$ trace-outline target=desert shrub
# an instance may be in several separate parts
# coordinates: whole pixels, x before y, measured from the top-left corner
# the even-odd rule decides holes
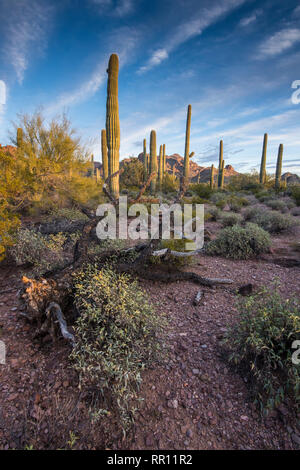
[[[265,289],[250,297],[239,299],[238,304],[239,318],[237,323],[227,331],[224,343],[229,349],[230,353],[229,358],[230,362],[243,367],[250,376],[251,390],[253,396],[262,409],[272,409],[289,396],[300,406],[300,364],[296,365],[292,361],[292,355],[294,351],[292,347],[293,341],[299,340],[300,328],[300,306],[299,301],[291,299],[284,300],[276,289],[272,292]]]
[[[211,207],[210,209],[209,207],[209,212],[211,216],[211,220],[213,221],[217,221],[220,217],[222,213],[222,211],[217,207]]]
[[[202,183],[196,184],[194,183],[189,186],[190,191],[194,192],[198,197],[205,199],[210,199],[211,194],[212,196],[213,191],[207,183]]]
[[[291,209],[291,215],[296,217],[299,216],[300,216],[300,207],[298,206],[299,207],[295,207]]]
[[[176,192],[179,188],[179,180],[174,177],[175,176],[168,174],[170,173],[166,173],[163,179],[162,190],[165,193],[169,193]]]
[[[293,185],[291,188],[291,194],[297,205],[298,206],[300,206],[300,185]]]
[[[221,216],[220,217],[220,221],[223,227],[233,226],[233,225],[242,223],[243,219],[243,217],[239,214],[232,212],[223,212]]]
[[[75,326],[76,344],[71,355],[75,368],[79,374],[81,387],[94,387],[102,396],[104,409],[102,413],[110,413],[114,408],[118,411],[122,424],[125,429],[130,425],[137,402],[138,390],[141,380],[141,373],[143,369],[158,357],[162,349],[158,336],[162,331],[164,323],[163,317],[157,314],[136,281],[125,274],[121,275],[117,274],[108,267],[104,268],[100,271],[96,266],[89,265],[75,276],[75,302],[80,315]],[[94,410],[96,414],[100,411]]]
[[[270,208],[273,210],[279,211],[283,213],[288,211],[288,208],[285,202],[279,199],[271,199],[265,202],[265,204]]]
[[[209,242],[206,248],[206,252],[211,255],[220,255],[227,258],[240,259],[246,259],[257,256],[260,254],[268,251],[271,245],[269,234],[256,224],[248,223],[244,228],[239,225],[235,225],[222,229],[218,234],[216,239]]]
[[[271,233],[278,233],[289,229],[293,226],[298,222],[289,215],[284,215],[279,212],[275,211],[270,211],[262,209],[256,208],[250,208],[244,212],[244,219],[249,220],[257,224],[267,231]]]
[[[19,229],[15,236],[14,244],[10,249],[10,253],[18,266],[29,264],[29,265],[33,266],[33,273],[37,275],[41,275],[49,269],[59,265],[63,259],[63,246],[67,239],[66,234],[60,233],[46,237],[40,233],[33,230],[25,229]]]
[[[121,188],[130,188],[134,187],[138,189],[143,183],[144,179],[144,172],[145,172],[143,163],[136,158],[132,158],[123,164],[123,171],[120,176],[120,184]]]

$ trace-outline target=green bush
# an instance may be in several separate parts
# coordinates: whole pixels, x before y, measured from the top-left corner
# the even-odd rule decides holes
[[[292,299],[284,300],[277,290],[271,292],[264,289],[251,297],[239,299],[238,304],[239,318],[237,323],[227,331],[224,343],[230,350],[229,361],[246,369],[251,379],[250,383],[253,396],[262,409],[272,409],[289,396],[295,401],[299,408],[300,402],[300,365],[292,363],[292,355],[294,351],[292,347],[293,341],[300,339],[300,302]]]
[[[74,365],[79,374],[81,387],[92,387],[101,393],[104,409],[94,410],[95,416],[102,414],[109,414],[114,408],[119,414],[122,425],[125,429],[130,425],[135,409],[141,377],[142,370],[160,355],[162,350],[158,335],[162,332],[164,321],[161,315],[157,314],[136,281],[131,279],[128,275],[118,275],[107,266],[100,271],[96,266],[89,265],[75,276],[75,303],[80,315],[75,326],[76,344],[71,354]]]
[[[271,245],[271,241],[268,233],[266,232],[260,227],[252,223],[248,223],[244,228],[239,225],[236,225],[222,229],[218,234],[216,239],[209,242],[206,248],[206,252],[211,255],[220,255],[227,258],[240,259],[246,259],[255,257],[262,253],[268,252]]]
[[[249,220],[254,223],[260,226],[265,230],[271,233],[278,233],[289,229],[294,226],[298,223],[294,218],[289,215],[284,215],[279,212],[275,211],[270,211],[258,208],[250,208],[245,211],[244,216],[244,220]]]
[[[283,213],[287,212],[288,210],[287,204],[283,201],[279,199],[271,199],[265,203],[267,206],[273,210],[279,211]]]
[[[239,212],[242,208],[243,207],[249,205],[249,200],[244,197],[240,197],[233,195],[231,195],[227,200],[230,210],[234,211],[235,212]]]
[[[47,237],[35,231],[27,229],[20,229],[16,234],[14,244],[10,249],[10,253],[18,266],[30,264],[29,265],[33,266],[33,274],[40,275],[53,268],[60,265],[63,260],[63,249],[64,245],[67,240],[67,236],[63,233],[59,233],[55,235],[51,235]]]
[[[75,221],[80,220],[87,221],[88,219],[87,215],[75,208],[57,208],[52,210],[48,216],[48,220],[59,219],[66,219],[71,221]]]
[[[300,206],[300,186],[299,184],[297,185],[293,185],[291,188],[291,194],[297,205],[298,206]]]
[[[213,191],[207,183],[200,183],[198,184],[194,183],[189,186],[189,190],[193,192],[199,197],[205,199],[210,199],[211,195],[212,195]]]
[[[217,207],[211,207],[210,209],[209,207],[209,212],[211,216],[211,220],[213,221],[217,221],[220,217],[222,213],[222,211]]]
[[[169,174],[170,173],[166,173],[163,179],[162,190],[163,193],[169,193],[176,192],[179,188],[179,180],[174,178],[174,176]]]
[[[239,214],[232,212],[223,212],[221,216],[220,217],[220,221],[223,227],[227,227],[232,226],[236,224],[241,224],[243,220],[243,217]]]

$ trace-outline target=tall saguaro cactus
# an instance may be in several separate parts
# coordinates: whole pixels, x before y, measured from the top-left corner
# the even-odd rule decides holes
[[[17,131],[17,146],[19,149],[22,145],[23,139],[23,130],[22,128],[18,128]]]
[[[265,132],[264,137],[263,146],[261,162],[260,171],[260,182],[261,184],[265,184],[266,180],[266,156],[267,150],[268,134],[266,133]]]
[[[223,140],[220,141],[219,152],[219,164],[218,181],[218,187],[222,187],[221,184],[222,176],[222,172],[223,158]]]
[[[188,106],[187,114],[186,131],[185,144],[184,165],[184,179],[186,183],[188,183],[189,177],[189,162],[190,154],[189,150],[190,146],[190,137],[191,117],[191,111],[192,109],[190,103]]]
[[[166,169],[166,146],[167,145],[163,144],[163,175],[165,175]]]
[[[275,188],[278,189],[280,188],[281,184],[282,163],[283,151],[283,144],[280,144],[279,146],[278,153],[276,169],[275,184]]]
[[[214,166],[212,163],[211,167],[210,182],[210,188],[213,189],[214,187]]]
[[[117,53],[110,56],[107,72],[108,74],[107,92],[106,115],[106,132],[108,155],[109,175],[112,175],[119,170],[119,159],[120,137],[120,129],[118,99],[118,81],[119,61]],[[119,197],[119,174],[111,178],[110,184],[113,195],[117,198]]]
[[[150,174],[155,172],[155,176],[151,181],[150,188],[151,194],[155,193],[156,189],[157,173],[157,164],[156,143],[156,132],[152,129],[150,136]]]
[[[103,173],[103,177],[104,181],[108,178],[109,174],[108,154],[107,151],[107,145],[106,130],[104,129],[102,129],[101,134],[101,151],[102,157]]]
[[[163,145],[160,145],[159,160],[159,185],[160,189],[162,188],[163,176]]]

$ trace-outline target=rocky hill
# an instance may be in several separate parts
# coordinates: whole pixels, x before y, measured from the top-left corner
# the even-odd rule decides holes
[[[300,184],[300,178],[297,174],[293,174],[289,172],[287,172],[283,174],[281,178],[283,182],[284,181],[287,180],[287,184]]]

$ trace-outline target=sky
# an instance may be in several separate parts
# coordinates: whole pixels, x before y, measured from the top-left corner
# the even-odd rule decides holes
[[[223,139],[225,164],[231,164],[236,170],[244,172],[259,168],[264,132],[268,133],[267,171],[274,174],[279,143],[284,145],[283,170],[300,174],[300,0],[290,0],[131,0],[0,0],[0,144],[9,144],[9,132],[18,115],[42,110],[46,121],[65,113],[89,150],[94,154],[96,162],[101,160],[100,140],[101,129],[105,127],[107,74],[106,69],[110,53],[119,54],[119,108],[121,131],[120,159],[141,153],[144,137],[149,147],[150,130],[156,130],[158,145],[166,143],[166,154],[184,153],[187,105],[192,104],[191,142],[190,150],[195,152],[193,160],[202,166],[217,165],[219,140]]]

